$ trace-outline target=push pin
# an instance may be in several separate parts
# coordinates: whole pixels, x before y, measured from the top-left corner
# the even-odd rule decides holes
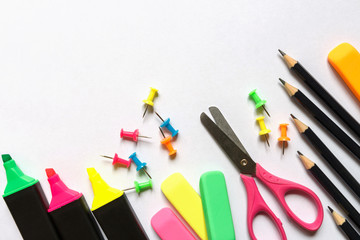
[[[139,129],[137,129],[134,131],[133,132],[129,131],[125,131],[122,129],[121,128],[120,137],[121,138],[134,140],[132,141],[137,142],[139,137],[142,138],[150,138],[148,139],[152,138],[150,137],[139,135]]]
[[[260,127],[260,131],[259,134],[260,136],[264,136],[266,140],[269,147],[270,147],[268,139],[268,133],[272,132],[270,131],[272,130],[267,129],[264,121],[264,117],[263,116],[261,117],[256,118],[257,121]]]
[[[136,186],[133,187],[122,190],[122,191],[126,191],[135,189],[137,193],[140,193],[148,189],[152,189],[152,181],[150,178],[148,181],[139,183],[140,182],[134,181],[134,185]]]
[[[162,117],[156,112],[155,112],[156,114],[163,123],[159,126],[162,128],[165,128],[169,130],[167,131],[170,131],[172,135],[172,137],[174,137],[178,134],[179,130],[175,130],[171,124],[170,123],[170,118],[168,118],[164,121]]]
[[[255,89],[249,93],[249,95],[253,101],[254,101],[256,105],[255,104],[256,109],[260,108],[261,106],[270,118],[270,115],[266,109],[264,105],[265,105],[266,101],[267,100],[264,100],[260,99],[260,98],[256,92],[256,89]]]
[[[291,140],[289,139],[291,138],[287,137],[287,126],[290,124],[282,123],[284,124],[280,124],[280,126],[281,136],[277,140],[282,142],[283,156],[284,155],[285,143],[286,141],[286,143]]]
[[[136,155],[136,152],[135,152],[128,157],[134,162],[137,167],[136,170],[138,171],[142,169],[151,180],[152,178],[146,170],[146,164],[147,166],[146,162],[141,162]]]
[[[147,111],[149,106],[153,107],[154,105],[153,101],[158,91],[157,89],[150,87],[150,92],[147,99],[143,100],[143,101],[146,105],[146,106],[145,110],[143,114],[143,119]]]
[[[171,156],[175,155],[177,151],[174,149],[171,143],[172,138],[171,136],[165,137],[165,136],[161,128],[159,127],[161,133],[163,137],[163,138],[161,141],[160,140],[161,144],[165,145],[169,152],[169,156]]]
[[[131,161],[129,160],[123,159],[119,157],[118,158],[118,154],[116,152],[113,158],[109,156],[103,155],[101,155],[101,157],[108,158],[108,159],[112,159],[113,161],[112,160],[112,165],[118,164],[125,165],[128,169],[131,163]]]

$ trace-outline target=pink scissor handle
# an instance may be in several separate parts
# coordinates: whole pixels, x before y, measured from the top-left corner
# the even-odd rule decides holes
[[[278,177],[273,175],[262,168],[260,164],[256,164],[256,177],[259,179],[271,190],[285,210],[288,217],[295,221],[299,225],[305,229],[310,231],[314,231],[318,230],[322,223],[323,219],[323,208],[320,200],[314,192],[308,188],[304,186]],[[313,223],[309,223],[305,222],[295,215],[288,205],[285,200],[285,195],[292,191],[300,192],[308,196],[315,202],[317,210],[317,216]]]
[[[253,178],[245,175],[240,174],[246,188],[247,194],[247,224],[249,233],[252,240],[257,240],[253,231],[253,221],[256,216],[257,215],[262,212],[268,215],[272,220],[275,224],[278,230],[281,235],[281,240],[286,240],[287,238],[281,222],[272,211],[265,202],[259,192],[255,182]]]

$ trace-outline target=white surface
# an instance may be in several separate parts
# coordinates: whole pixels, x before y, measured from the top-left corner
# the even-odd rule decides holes
[[[135,171],[135,167],[114,169],[110,163],[100,158],[100,154],[112,155],[116,152],[125,157],[137,150],[140,160],[148,162],[148,170],[154,180],[154,189],[138,195],[132,191],[127,194],[150,238],[158,239],[150,224],[151,216],[161,208],[170,205],[160,191],[160,183],[173,172],[181,172],[197,191],[200,174],[210,170],[222,170],[226,177],[237,239],[249,239],[246,224],[246,193],[238,173],[198,120],[200,113],[213,104],[220,108],[254,159],[275,175],[301,183],[313,189],[322,200],[325,213],[322,227],[314,234],[306,233],[290,222],[271,194],[257,181],[261,194],[282,222],[289,239],[340,239],[344,237],[336,227],[326,208],[328,204],[343,213],[304,169],[295,152],[300,150],[319,165],[355,206],[360,209],[359,202],[347,189],[298,133],[289,117],[293,113],[312,128],[334,152],[359,180],[359,166],[351,155],[346,151],[297,105],[291,101],[277,79],[281,77],[298,87],[314,101],[319,103],[312,93],[289,72],[277,51],[278,47],[301,62],[359,120],[360,114],[358,103],[327,63],[327,53],[338,44],[347,41],[360,50],[359,1],[233,1],[208,0],[191,1],[13,1],[0,2],[0,153],[10,153],[25,173],[39,178],[48,198],[50,194],[44,171],[45,167],[53,167],[68,186],[85,194],[90,205],[94,196],[86,172],[86,167],[95,167],[110,185],[119,188],[130,187],[135,179],[146,179]],[[148,94],[149,86],[158,87],[160,95],[155,101],[156,109],[164,118],[170,115],[173,125],[181,131],[174,145],[178,150],[177,158],[171,161],[159,142],[158,120],[153,113],[148,113],[145,119],[141,118],[143,107],[142,101]],[[253,103],[248,100],[247,93],[257,87],[260,96],[268,100],[267,107],[272,117],[265,120],[270,129],[270,150],[259,140]],[[18,231],[3,201],[0,201],[0,223],[1,239],[21,239]],[[140,128],[141,134],[154,137],[148,142],[142,141],[136,144],[118,139],[121,127],[128,129]],[[261,215],[255,222],[255,231],[259,238],[275,239],[278,231]],[[288,134],[292,140],[283,157],[277,139],[279,135],[278,123],[290,122]],[[292,205],[297,212],[306,219],[314,218],[315,214],[310,202],[297,199]],[[1,192],[5,187],[6,181],[4,171],[0,171]]]

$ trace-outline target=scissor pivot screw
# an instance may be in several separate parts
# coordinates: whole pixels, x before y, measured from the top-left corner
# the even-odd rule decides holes
[[[240,163],[242,166],[246,166],[248,162],[246,159],[242,159],[240,162]]]

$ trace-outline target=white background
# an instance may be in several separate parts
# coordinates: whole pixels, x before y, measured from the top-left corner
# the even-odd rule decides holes
[[[159,189],[162,181],[173,172],[181,172],[197,191],[201,174],[211,170],[221,170],[226,177],[237,239],[249,239],[246,223],[246,191],[237,171],[200,123],[199,114],[213,104],[220,108],[253,158],[273,174],[308,186],[321,198],[324,208],[323,226],[314,234],[305,232],[289,221],[271,193],[257,181],[259,189],[265,200],[282,222],[289,239],[341,239],[345,237],[336,227],[327,209],[327,204],[344,214],[304,168],[296,155],[296,150],[300,150],[318,164],[355,206],[360,209],[359,202],[321,158],[299,134],[289,117],[291,112],[313,129],[351,172],[360,180],[359,167],[355,159],[296,103],[290,99],[278,81],[279,76],[298,87],[338,122],[337,118],[324,107],[309,89],[290,73],[277,51],[278,47],[300,61],[358,120],[360,116],[359,103],[326,61],[331,49],[343,42],[349,42],[360,50],[360,1],[252,1],[248,0],[118,1],[19,1],[13,0],[0,2],[0,153],[10,153],[25,173],[39,179],[49,200],[50,194],[44,168],[53,167],[70,188],[83,192],[90,205],[94,196],[86,171],[86,167],[95,167],[110,185],[120,189],[131,187],[134,180],[146,180],[145,176],[138,173],[133,165],[130,170],[121,167],[115,168],[99,154],[112,155],[116,152],[124,158],[136,150],[140,159],[148,163],[148,170],[154,180],[154,188],[139,195],[132,191],[127,194],[150,239],[159,239],[149,224],[151,218],[160,208],[171,206]],[[150,86],[159,88],[159,95],[155,100],[155,108],[164,118],[171,117],[172,124],[181,131],[174,145],[178,150],[178,156],[172,161],[160,144],[159,121],[151,111],[142,119],[143,105],[142,100],[147,97]],[[272,131],[270,135],[270,150],[259,137],[255,119],[258,115],[247,95],[256,87],[259,95],[268,100],[267,106],[272,118],[266,118],[266,124]],[[21,239],[20,235],[4,202],[0,201],[0,239]],[[308,199],[289,195],[290,206],[304,219],[313,220],[316,212]],[[266,217],[260,216],[255,219],[255,232],[259,239],[277,239],[279,234]],[[139,128],[141,134],[151,136],[152,140],[136,143],[120,140],[119,132],[122,127],[129,130]],[[277,141],[280,133],[277,125],[284,122],[290,123],[288,133],[291,141],[283,157]],[[0,187],[2,192],[6,184],[5,172],[0,170]]]

